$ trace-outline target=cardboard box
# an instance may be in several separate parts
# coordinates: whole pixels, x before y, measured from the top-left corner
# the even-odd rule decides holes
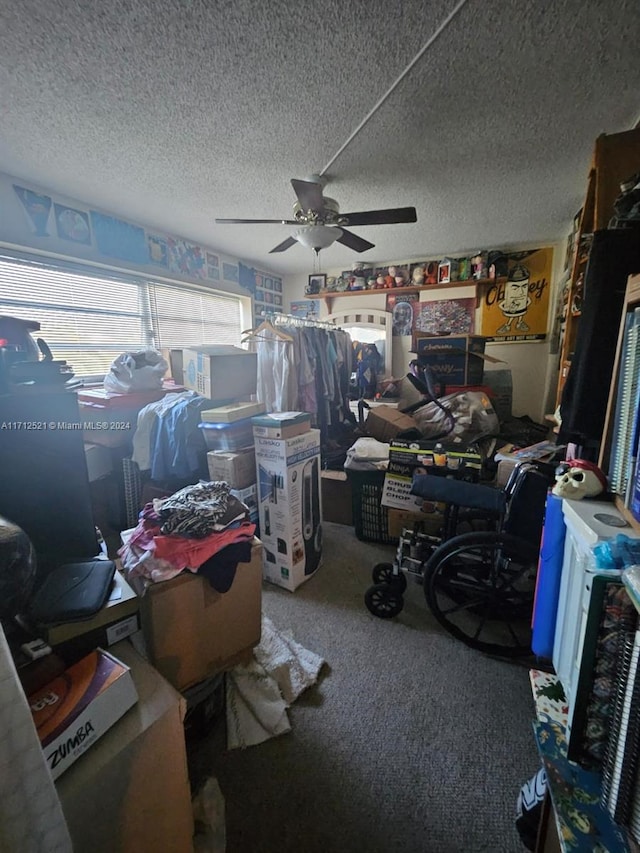
[[[389,509],[388,514],[388,530],[390,535],[399,538],[405,528],[410,530],[414,529],[415,525],[419,525],[420,532],[436,536],[440,534],[444,519],[443,514],[437,510],[431,513],[407,511],[396,509]]]
[[[483,379],[486,337],[472,335],[450,336],[429,336],[418,333],[414,337],[413,351],[417,353],[420,364],[429,366],[436,380],[448,386],[480,385]],[[498,361],[487,356],[487,360]]]
[[[511,474],[517,465],[520,464],[518,460],[502,460],[498,462],[496,478],[496,486],[502,488],[505,486]]]
[[[208,451],[207,456],[209,475],[212,481],[226,481],[231,488],[238,490],[246,488],[256,482],[256,467],[254,446],[236,452],[218,451]]]
[[[465,478],[478,479],[482,465],[482,457],[476,452],[462,448],[450,449],[446,445],[437,453],[434,448],[438,442],[427,440],[414,441],[399,439],[395,439],[390,442],[389,457],[389,465],[386,473],[381,503],[386,507],[415,512],[432,507],[431,502],[425,502],[418,496],[410,494],[414,474],[423,469],[425,474],[429,468],[438,468],[446,475],[459,476],[464,472]]]
[[[412,477],[387,472],[385,475],[381,501],[381,505],[389,508],[393,508],[411,512],[421,512],[424,501],[420,496],[411,494],[412,481]]]
[[[110,449],[102,445],[97,444],[85,443],[84,448],[89,482],[93,482],[107,476],[113,472],[113,462]]]
[[[249,510],[251,523],[259,524],[258,497],[257,483],[254,483],[242,489],[231,489],[230,493],[239,499],[243,503],[246,505]]]
[[[128,667],[107,652],[99,649],[92,652],[70,667],[61,675],[28,697],[29,704],[47,763],[55,780],[66,770],[103,735],[122,716],[135,704],[138,698]]]
[[[171,376],[176,383],[180,384],[184,384],[183,357],[183,349],[170,349],[168,352],[168,360],[170,367],[170,372]],[[163,356],[165,353],[163,349]]]
[[[54,646],[54,652],[69,666],[96,648],[109,648],[120,641],[137,633],[141,628],[139,615],[137,611],[131,615],[84,633]]]
[[[131,440],[137,427],[137,420],[139,411],[150,403],[158,401],[168,393],[185,390],[183,387],[172,382],[164,381],[159,388],[122,394],[108,391],[103,388],[92,388],[80,389],[78,393],[79,420],[83,425],[83,438],[86,443],[108,447],[116,447],[121,446]]]
[[[324,470],[321,473],[321,482],[323,517],[324,521],[353,526],[352,491],[351,482],[344,471]]]
[[[272,413],[252,418],[253,431],[254,437],[262,437],[278,439],[287,439],[306,433],[311,429],[311,414],[300,412],[286,412],[284,413]]]
[[[242,402],[240,401],[229,404],[202,411],[200,416],[203,422],[226,423],[232,423],[239,420],[243,420],[263,413],[267,410],[263,403],[255,402]]]
[[[261,603],[262,543],[254,538],[251,562],[238,564],[233,582],[229,590],[223,594],[216,592],[206,579],[194,573],[183,573],[167,581],[150,585],[140,599],[140,614],[146,649],[150,662],[176,689],[182,690],[234,665],[238,657],[258,643],[261,635]]]
[[[229,345],[212,345],[183,350],[183,379],[185,387],[198,393],[214,402],[229,402],[255,394],[257,385],[257,354]]]
[[[479,477],[482,466],[482,457],[475,451],[471,451],[464,447],[448,447],[444,442],[436,442],[424,439],[420,440],[392,439],[390,443],[388,472],[411,478],[418,468],[442,467],[452,474],[460,473],[464,468],[475,478]],[[443,451],[437,453],[434,449],[439,444]]]
[[[311,577],[320,565],[322,553],[322,510],[320,484],[320,430],[310,430],[304,434],[288,439],[274,439],[257,437],[255,448],[258,473],[259,512],[261,537],[264,545],[264,579],[292,591]]]
[[[139,608],[139,598],[120,572],[116,571],[110,596],[105,605],[89,619],[78,620],[50,626],[38,626],[38,631],[41,637],[52,647],[56,647],[67,642],[95,632],[102,629],[102,635],[109,645],[129,635],[117,636],[118,632],[108,630],[113,626],[137,616]],[[103,644],[99,642],[92,647]],[[133,620],[137,623],[137,618]]]
[[[406,430],[416,429],[416,424],[412,417],[399,411],[398,409],[388,406],[382,405],[369,410],[365,423],[365,429],[367,434],[382,442],[388,442]]]
[[[147,850],[156,853],[193,853],[193,819],[183,723],[186,707],[186,700],[160,676],[152,666],[135,653],[128,640],[115,645],[112,651],[129,669],[139,701],[78,761],[55,782],[57,790],[75,850],[96,853],[140,853]]]

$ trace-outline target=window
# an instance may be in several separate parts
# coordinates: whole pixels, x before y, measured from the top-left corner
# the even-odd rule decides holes
[[[154,283],[149,286],[155,346],[165,348],[182,347],[207,343],[214,343],[240,345],[241,312],[239,300],[199,291],[187,290],[178,286]]]
[[[187,285],[157,283],[140,277],[33,258],[9,256],[0,252],[0,313],[41,323],[40,336],[47,342],[55,359],[67,360],[77,377],[101,377],[107,372],[112,361],[119,353],[147,346],[162,348],[181,347],[206,343],[240,344],[241,306],[239,298],[219,296]]]

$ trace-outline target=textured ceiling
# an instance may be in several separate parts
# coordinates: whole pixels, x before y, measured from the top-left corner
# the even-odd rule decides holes
[[[360,256],[337,244],[321,253],[323,269],[350,264],[359,257],[369,261],[408,258],[563,238],[582,199],[595,136],[631,128],[640,115],[639,0],[408,0],[140,0],[6,0],[0,7],[0,170],[281,273],[308,272],[312,267],[312,252],[298,245],[279,255],[267,253],[291,232],[281,225],[215,225],[215,217],[290,218],[295,197],[288,180],[321,171],[457,5],[462,7],[364,128],[326,170],[331,182],[325,191],[346,211],[414,205],[419,219],[416,224],[353,228],[377,247]]]

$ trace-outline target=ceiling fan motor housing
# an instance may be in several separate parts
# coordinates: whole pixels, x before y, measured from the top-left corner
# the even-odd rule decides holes
[[[324,211],[304,210],[299,201],[296,201],[293,206],[294,218],[300,222],[326,224],[336,224],[339,216],[339,205],[337,201],[328,197],[324,197]]]

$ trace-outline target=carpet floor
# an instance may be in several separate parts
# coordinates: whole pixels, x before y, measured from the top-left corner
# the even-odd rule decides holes
[[[369,614],[362,600],[376,562],[393,559],[394,548],[357,541],[350,526],[324,524],[324,563],[313,578],[293,593],[265,583],[262,609],[278,628],[327,660],[319,681],[289,709],[292,732],[245,750],[226,751],[223,720],[208,736],[189,745],[189,764],[194,791],[208,774],[217,777],[226,803],[227,853],[486,853],[521,853],[524,849],[514,825],[516,799],[521,785],[540,767],[532,732],[534,709],[526,666],[490,659],[447,635],[426,608],[422,587],[410,581],[402,614],[391,620],[381,620]]]

